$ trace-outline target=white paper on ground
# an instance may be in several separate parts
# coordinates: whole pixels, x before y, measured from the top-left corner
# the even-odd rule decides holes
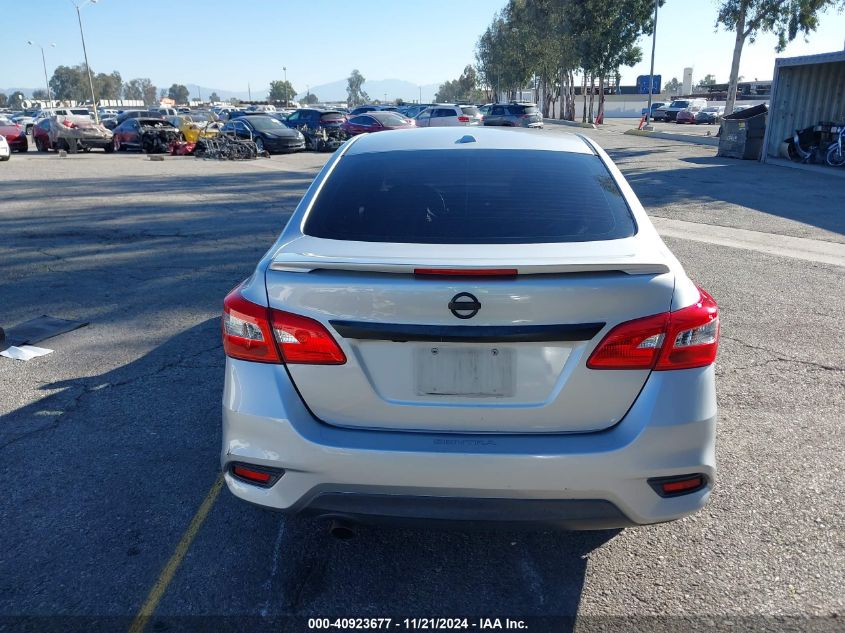
[[[11,346],[0,353],[1,356],[18,360],[27,361],[33,358],[45,355],[53,352],[53,350],[29,345],[22,345],[18,347]]]

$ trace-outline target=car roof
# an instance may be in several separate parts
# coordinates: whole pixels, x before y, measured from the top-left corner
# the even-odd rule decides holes
[[[594,153],[592,148],[578,135],[567,133],[552,135],[538,135],[535,131],[523,130],[503,130],[479,127],[442,127],[438,128],[416,128],[394,131],[389,134],[375,134],[358,136],[350,144],[345,154],[350,155],[391,151],[416,150],[453,150],[460,151],[476,149],[527,150],[557,151],[575,153],[590,154]]]

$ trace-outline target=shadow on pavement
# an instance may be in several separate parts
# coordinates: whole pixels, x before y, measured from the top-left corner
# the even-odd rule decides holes
[[[137,611],[218,473],[223,360],[216,317],[182,332],[130,364],[90,377],[43,385],[48,397],[8,414],[2,425],[3,462],[0,471],[5,482],[22,481],[3,497],[0,525],[5,540],[16,547],[4,553],[0,566],[0,616],[21,614],[131,617]],[[576,616],[590,553],[615,536],[615,531],[563,533],[500,532],[496,533],[361,527],[357,538],[343,542],[328,535],[326,522],[284,516],[245,504],[223,491],[156,612],[151,630],[180,630],[190,616],[274,618],[288,616],[422,617],[479,616],[489,617]],[[571,630],[572,621],[559,620],[554,630]],[[69,394],[75,399],[71,407],[63,407]]]
[[[845,233],[845,216],[840,211],[845,194],[845,181],[823,175],[754,162],[715,157],[689,157],[681,160],[694,166],[688,168],[657,171],[638,170],[635,163],[621,167],[628,181],[645,206],[689,203],[699,205],[709,202],[722,202],[739,206],[839,233]]]

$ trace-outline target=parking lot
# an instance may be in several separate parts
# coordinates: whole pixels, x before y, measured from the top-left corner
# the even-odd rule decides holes
[[[0,500],[0,629],[63,630],[141,630],[305,630],[308,617],[527,617],[531,630],[591,630],[613,626],[673,630],[746,629],[831,631],[843,628],[845,550],[843,538],[845,371],[845,228],[843,179],[751,162],[717,158],[713,147],[629,136],[612,127],[587,133],[608,149],[690,275],[712,293],[721,305],[723,330],[717,368],[720,415],[718,435],[719,481],[708,508],[691,517],[669,524],[606,532],[547,533],[361,528],[354,540],[334,540],[320,522],[288,518],[238,502],[219,484],[220,406],[224,364],[219,321],[222,297],[248,274],[277,235],[328,154],[304,153],[237,163],[169,156],[154,162],[139,154],[17,155],[0,166],[0,258],[0,325],[8,327],[43,314],[89,322],[87,327],[42,342],[55,353],[24,363],[0,357],[0,456],[5,493]],[[550,125],[536,134],[566,134],[574,130]]]

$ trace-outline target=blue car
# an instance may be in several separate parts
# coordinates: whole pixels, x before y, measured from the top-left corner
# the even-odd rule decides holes
[[[653,102],[651,108],[651,114],[653,119],[653,117],[654,111],[658,108],[666,104],[662,102]],[[641,109],[641,116],[645,116],[648,111],[647,107]]]

